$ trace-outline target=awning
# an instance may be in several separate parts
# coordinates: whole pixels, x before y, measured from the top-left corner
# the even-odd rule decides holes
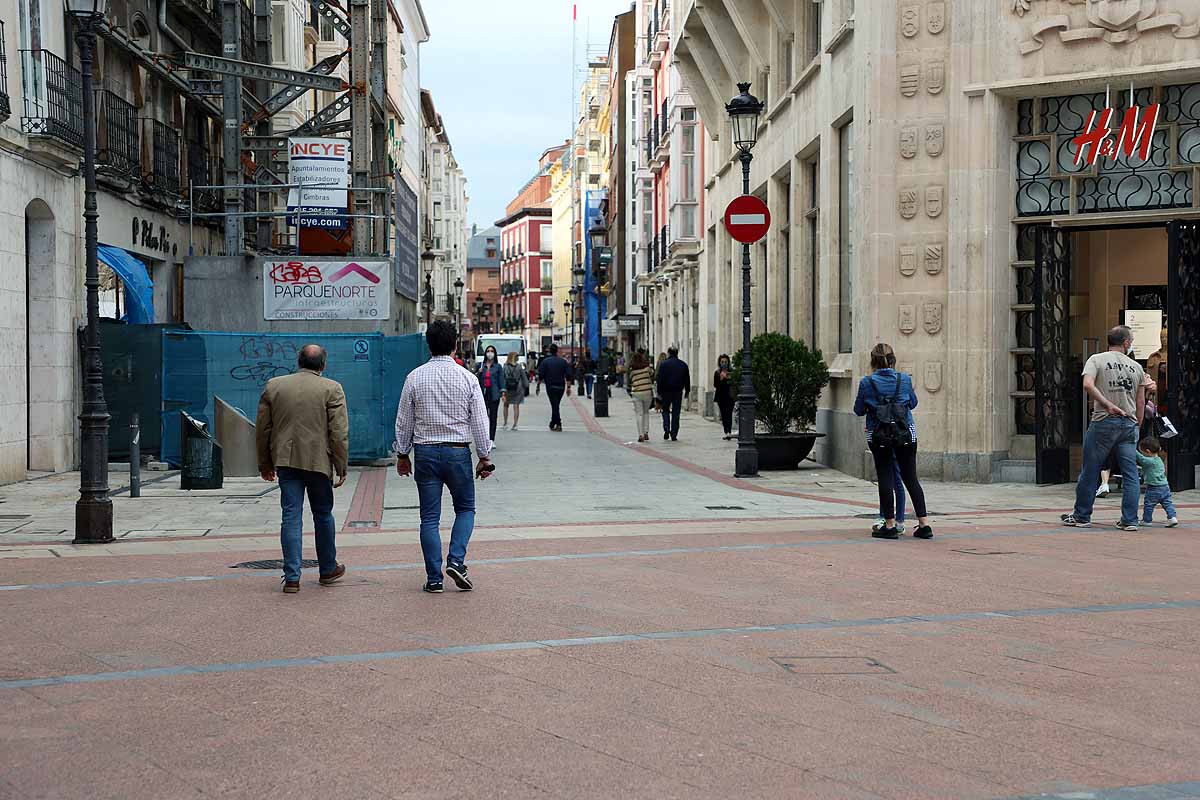
[[[98,248],[98,260],[106,265],[118,275],[125,288],[125,303],[126,313],[122,320],[131,324],[154,324],[153,285],[149,273],[144,263],[123,249],[101,244]]]

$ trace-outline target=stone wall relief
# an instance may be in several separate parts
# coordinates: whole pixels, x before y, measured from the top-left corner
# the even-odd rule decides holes
[[[928,186],[925,191],[925,210],[928,217],[933,218],[937,218],[942,214],[944,207],[944,188],[940,185]]]
[[[945,60],[941,57],[928,61],[925,66],[925,83],[927,92],[931,95],[935,95],[940,94],[944,87],[945,81]]]
[[[905,4],[901,10],[901,22],[900,27],[902,35],[907,38],[912,38],[916,36],[920,29],[920,4],[913,2]]]
[[[913,97],[919,92],[921,84],[921,67],[919,64],[901,65],[899,76],[899,83],[901,95],[909,98]]]
[[[1068,0],[1068,6],[1081,7],[1068,9],[1068,13],[1051,14],[1033,22],[1028,29],[1028,38],[1020,43],[1020,52],[1025,55],[1042,50],[1046,35],[1057,31],[1060,41],[1064,44],[1102,40],[1116,47],[1136,40],[1144,33],[1167,31],[1176,39],[1188,39],[1200,37],[1200,13],[1168,10],[1160,0]],[[1012,0],[1012,13],[1022,18],[1029,14],[1035,5],[1043,5],[1048,0]],[[1194,5],[1188,1],[1180,6]]]
[[[916,245],[910,244],[901,244],[899,247],[899,270],[902,276],[906,277],[910,277],[915,274],[917,267],[917,249]]]
[[[914,125],[901,126],[899,141],[899,151],[901,156],[905,159],[912,159],[917,155],[918,149],[918,128]]]
[[[914,304],[900,304],[898,307],[898,329],[902,334],[909,335],[913,333],[916,329],[915,308]]]
[[[936,335],[941,331],[943,322],[943,303],[939,302],[931,302],[923,304],[923,329],[930,335]]]
[[[944,253],[945,245],[939,241],[932,243],[926,244],[924,250],[924,265],[926,273],[930,275],[938,275],[943,271],[944,265]]]
[[[918,195],[918,190],[911,188],[904,188],[899,191],[898,200],[898,207],[901,217],[907,220],[913,219],[917,215]]]
[[[944,31],[946,24],[946,4],[941,0],[929,4],[927,12],[927,28],[930,34],[937,36]]]
[[[931,393],[936,393],[942,388],[943,380],[943,362],[939,361],[931,361],[925,363],[924,372],[924,383],[925,389]]]
[[[945,138],[945,128],[944,123],[931,123],[925,127],[925,147],[927,155],[933,158],[940,156],[944,150]]]

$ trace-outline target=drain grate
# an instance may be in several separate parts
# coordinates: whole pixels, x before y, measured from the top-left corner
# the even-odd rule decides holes
[[[951,552],[954,552],[967,555],[985,556],[1006,555],[1018,554],[1018,551],[993,551],[981,550],[973,548],[966,548],[962,549],[952,549]]]
[[[283,560],[258,560],[239,563],[231,566],[230,568],[239,568],[264,570],[283,569]],[[315,568],[319,566],[319,561],[311,559],[303,559],[301,562],[301,568]]]
[[[715,506],[704,506],[708,510],[747,510],[742,506],[732,506],[719,505]]]
[[[768,659],[792,675],[877,675],[896,674],[896,670],[870,656],[779,656]]]

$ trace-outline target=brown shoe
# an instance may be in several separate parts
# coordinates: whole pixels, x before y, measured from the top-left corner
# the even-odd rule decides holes
[[[326,575],[320,576],[319,581],[320,585],[325,586],[329,586],[334,584],[340,580],[345,575],[346,569],[344,564],[338,564],[334,571]]]
[[[283,593],[298,593],[300,586],[299,581],[290,581],[284,580],[282,589]]]

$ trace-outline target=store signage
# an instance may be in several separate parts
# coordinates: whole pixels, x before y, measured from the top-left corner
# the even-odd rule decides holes
[[[621,316],[617,318],[618,326],[621,330],[640,330],[642,323],[642,318],[639,316]]]
[[[303,185],[289,189],[287,209],[289,213],[286,224],[306,228],[318,228],[328,230],[342,230],[348,227],[347,213],[348,199],[347,193],[350,146],[348,140],[332,138],[288,138],[289,183]],[[316,184],[321,188],[307,188]]]
[[[395,247],[394,251],[395,271],[395,289],[397,293],[413,301],[418,301],[420,289],[419,270],[418,216],[418,202],[416,193],[411,189],[401,173],[397,171],[394,176],[395,198]]]
[[[263,261],[264,315],[265,320],[384,320],[390,316],[390,290],[391,264],[381,261],[330,261],[291,259]]]
[[[1135,152],[1142,161],[1148,161],[1160,112],[1160,104],[1154,104],[1143,110],[1138,107],[1128,108],[1114,140],[1111,123],[1116,112],[1112,107],[1090,113],[1083,133],[1072,139],[1076,150],[1074,161],[1075,166],[1087,165],[1094,166],[1100,158],[1115,158],[1122,153],[1127,157],[1132,157]]]

